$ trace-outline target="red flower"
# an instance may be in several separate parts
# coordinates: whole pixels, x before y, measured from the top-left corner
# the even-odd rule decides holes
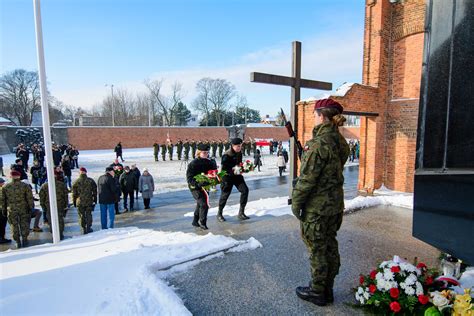
[[[377,271],[375,270],[374,270],[370,272],[370,277],[373,281],[376,277]]]
[[[426,295],[419,295],[418,298],[419,302],[423,305],[427,304],[429,301],[429,297]]]
[[[419,264],[418,262],[417,268],[420,269],[426,269],[427,267],[424,263],[420,262]]]
[[[390,291],[390,296],[395,299],[397,299],[399,295],[399,289],[397,288],[391,288]]]
[[[251,161],[250,160],[246,160],[246,163],[250,163]]]
[[[371,292],[372,294],[375,293],[376,289],[377,289],[375,285],[373,284],[372,283],[369,287],[370,294]]]
[[[399,303],[395,301],[393,302],[391,302],[389,306],[390,306],[390,308],[394,313],[398,313],[401,309],[401,307]]]
[[[365,281],[364,276],[360,276],[359,282],[361,286],[364,282]]]
[[[427,277],[425,281],[426,285],[430,285],[433,284],[433,278],[434,277],[431,276]]]
[[[396,273],[400,272],[401,270],[399,266],[394,266],[391,268],[391,272]]]

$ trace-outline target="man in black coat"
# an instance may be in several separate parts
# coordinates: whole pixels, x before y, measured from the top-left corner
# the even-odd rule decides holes
[[[129,172],[133,173],[136,179],[136,183],[135,192],[136,199],[138,199],[139,188],[138,184],[139,178],[140,180],[141,173],[139,169],[137,168],[135,164],[132,164],[131,167],[131,171]]]
[[[202,186],[193,177],[202,173],[207,174],[209,170],[216,170],[217,166],[215,160],[209,159],[209,146],[205,144],[200,144],[197,149],[197,157],[189,163],[186,174],[188,185],[193,197],[197,202],[194,214],[192,225],[196,227],[199,227],[204,230],[208,230],[207,223],[207,215],[209,207],[208,201],[209,199],[208,194]]]
[[[101,214],[101,223],[102,229],[113,228],[114,226],[115,212],[114,205],[119,199],[120,194],[117,190],[116,182],[114,178],[114,171],[112,167],[107,167],[105,174],[99,177],[97,185],[98,185],[98,192],[99,202]],[[109,225],[107,225],[107,217],[109,217]]]
[[[116,154],[116,155],[117,160],[120,156],[122,162],[124,162],[124,160],[122,156],[122,151],[123,151],[121,142],[120,142],[115,146],[114,151]]]
[[[23,164],[23,160],[19,158],[15,160],[15,164],[11,165],[11,168],[9,169],[14,170],[20,172],[21,176],[20,175],[20,180],[28,179],[28,177],[25,171]]]
[[[138,187],[138,182],[135,175],[130,169],[127,165],[124,169],[126,171],[121,175],[119,180],[122,193],[123,193],[124,200],[123,204],[124,208],[124,212],[128,212],[129,211],[127,203],[128,202],[128,198],[130,198],[130,211],[134,211],[134,192],[136,187]]]
[[[230,149],[226,151],[222,158],[222,170],[226,171],[227,175],[223,177],[221,184],[221,196],[219,202],[219,206],[217,218],[220,222],[226,221],[223,215],[223,210],[232,191],[233,186],[235,186],[241,194],[240,201],[240,207],[238,217],[241,220],[246,220],[250,218],[244,214],[245,207],[247,203],[249,190],[242,175],[234,172],[234,167],[239,166],[242,162],[242,139],[238,138],[233,138],[231,141],[231,145]]]

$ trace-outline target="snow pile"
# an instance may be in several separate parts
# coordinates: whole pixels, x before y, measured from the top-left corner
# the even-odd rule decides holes
[[[474,290],[474,267],[467,267],[465,271],[461,276],[459,281],[462,288],[466,289],[470,288]],[[461,292],[460,290],[460,294],[463,294],[462,290]]]
[[[353,199],[345,200],[345,212],[349,212],[361,209],[382,205],[389,205],[412,209],[413,207],[413,194],[407,193],[399,193],[385,189],[388,194],[386,195],[372,196],[359,196]],[[254,201],[248,203],[245,210],[246,215],[253,216],[262,216],[269,215],[274,216],[293,215],[290,207],[288,204],[288,196],[271,198]],[[238,213],[240,205],[238,204],[225,206],[224,215],[231,216],[236,216]],[[217,215],[218,207],[209,209],[208,216]],[[186,217],[192,217],[194,213],[193,212],[189,212],[184,215]]]
[[[246,242],[223,236],[217,236],[210,233],[203,236],[179,232],[165,232],[134,228],[127,228],[101,231],[62,242],[58,245],[48,244],[15,251],[8,251],[0,254],[0,279],[2,315],[35,314],[42,309],[41,298],[53,299],[48,305],[48,314],[73,314],[90,315],[99,314],[122,315],[191,315],[180,299],[161,277],[166,277],[174,267],[180,267],[174,271],[183,271],[202,261],[221,256],[223,252],[233,247],[248,249],[254,249],[262,245],[253,238]]]

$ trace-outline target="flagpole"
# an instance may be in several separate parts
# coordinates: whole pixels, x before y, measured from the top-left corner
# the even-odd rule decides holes
[[[41,101],[42,118],[45,148],[45,157],[48,181],[48,187],[51,221],[50,225],[51,225],[54,245],[60,242],[60,238],[58,220],[58,212],[56,198],[56,189],[54,173],[54,167],[52,157],[52,150],[50,125],[48,100],[46,76],[45,68],[42,26],[40,4],[40,0],[33,0],[34,9],[35,27],[36,42],[38,66]]]

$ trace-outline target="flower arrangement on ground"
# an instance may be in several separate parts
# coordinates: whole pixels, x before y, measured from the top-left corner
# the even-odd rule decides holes
[[[438,277],[439,273],[436,269],[430,269],[423,263],[411,264],[395,256],[393,260],[385,261],[367,275],[360,275],[359,286],[355,289],[356,307],[360,307],[368,312],[380,315],[413,315],[436,316],[452,315],[461,316],[474,316],[474,310],[469,290],[465,290],[465,295],[458,295],[447,287],[447,283],[443,281],[444,276]]]
[[[226,171],[220,171],[216,170],[209,170],[207,174],[203,173],[194,176],[194,178],[201,187],[207,191],[209,191],[213,189],[220,183],[221,183],[223,177],[227,174]]]
[[[235,175],[239,175],[244,173],[248,173],[252,171],[254,171],[255,167],[253,163],[249,160],[245,160],[247,161],[241,163],[233,168],[233,171]]]

